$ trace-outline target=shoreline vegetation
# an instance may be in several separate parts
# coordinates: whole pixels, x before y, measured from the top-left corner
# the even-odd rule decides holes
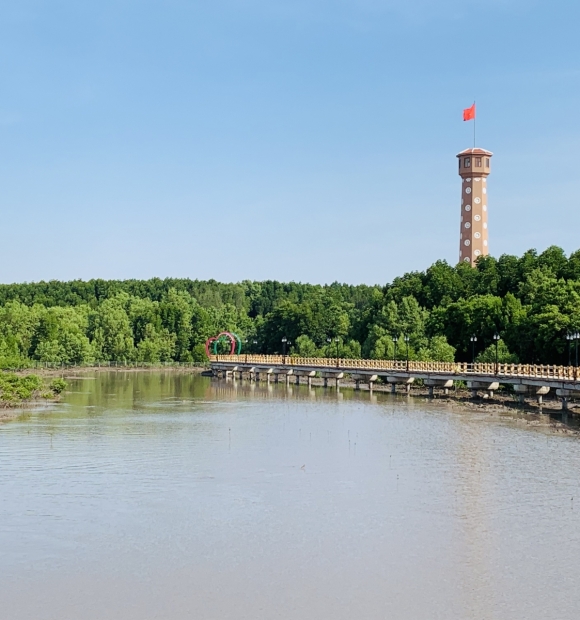
[[[67,382],[61,377],[42,377],[37,374],[29,374],[0,372],[0,420],[13,417],[17,408],[27,407],[56,401],[67,387]]]
[[[446,406],[452,409],[461,409],[468,412],[477,412],[491,415],[507,413],[534,417],[526,423],[536,426],[548,426],[557,432],[579,434],[578,431],[570,429],[568,425],[550,417],[554,415],[559,418],[562,413],[558,398],[546,395],[541,406],[534,400],[528,400],[523,404],[508,390],[502,389],[495,391],[492,399],[482,392],[479,398],[473,399],[470,391],[460,384],[449,390],[449,394],[436,393],[434,398],[430,398],[428,389],[419,382],[412,386],[409,398]],[[59,391],[52,396],[42,399],[14,402],[7,408],[0,402],[0,422],[19,416],[19,411],[22,407],[33,408],[36,402],[40,405],[57,401],[66,387],[68,381],[81,378],[85,374],[108,372],[123,373],[164,372],[211,375],[208,365],[177,364],[119,365],[72,366],[61,368],[40,368],[34,376],[46,386],[52,385],[55,380],[60,380]],[[340,390],[347,390],[353,393],[369,394],[368,386],[361,385],[360,392],[355,391],[356,383],[347,375],[341,382]],[[391,389],[390,385],[374,382],[373,393],[389,394]],[[571,422],[577,419],[575,414],[580,414],[580,404],[570,403]],[[323,378],[315,377],[311,380],[313,387],[323,388]],[[31,376],[22,371],[9,374],[24,379]],[[236,380],[237,385],[243,387],[252,385],[247,379],[242,381]],[[328,387],[325,391],[329,394],[336,393],[336,387]],[[308,389],[305,385],[297,386],[290,384],[291,389]],[[406,392],[398,391],[397,398],[407,398]],[[263,388],[267,385],[264,380],[253,384]],[[234,380],[219,379],[218,381],[234,385]],[[8,374],[0,371],[0,380]],[[278,387],[284,387],[282,382]]]
[[[555,245],[540,253],[532,249],[520,256],[480,257],[475,267],[465,263],[454,266],[439,260],[424,271],[406,273],[386,285],[310,284],[269,281],[245,281],[233,284],[185,279],[58,281],[0,285],[0,369],[20,369],[45,364],[68,365],[96,365],[114,360],[142,364],[206,362],[205,340],[226,330],[240,336],[244,352],[301,356],[453,362],[493,362],[508,363],[567,365],[575,363],[579,342],[570,338],[580,332],[580,250],[568,256]],[[218,341],[216,353],[226,353],[227,343]]]

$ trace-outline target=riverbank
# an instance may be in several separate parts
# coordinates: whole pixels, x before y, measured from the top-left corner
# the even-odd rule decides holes
[[[430,398],[428,388],[420,385],[412,385],[409,398],[419,399],[457,409],[479,413],[506,413],[531,415],[550,414],[557,415],[562,414],[562,404],[554,394],[545,395],[541,406],[535,399],[529,398],[522,405],[514,394],[501,390],[495,392],[492,399],[485,393],[480,393],[479,398],[473,399],[470,390],[459,388],[450,388],[448,395],[436,390],[434,396]],[[144,367],[122,366],[91,366],[56,368],[37,368],[33,373],[45,379],[52,378],[61,378],[65,380],[73,380],[90,374],[115,373],[147,373],[168,372],[180,374],[212,374],[207,367],[183,365],[177,366],[161,365]],[[23,406],[27,409],[46,406],[46,400],[37,400],[19,404],[9,409],[0,409],[0,420],[4,421],[18,416]],[[373,393],[391,393],[391,386],[377,382],[373,386]],[[356,383],[345,377],[340,383],[340,389],[356,390]],[[574,419],[580,412],[579,403],[570,402],[568,412]],[[312,386],[323,387],[325,381],[320,378],[312,378]],[[397,396],[408,396],[401,386],[397,386]],[[30,374],[30,370],[20,370],[12,374],[23,376]],[[369,392],[368,385],[361,384],[360,393]],[[329,386],[327,390],[332,391],[337,388]],[[263,380],[259,385],[266,385]],[[244,384],[249,381],[244,379]]]
[[[168,365],[152,366],[96,366],[76,366],[52,368],[35,368],[32,373],[44,377],[51,377],[73,378],[92,373],[113,372],[123,372],[127,373],[168,371],[186,374],[199,374],[209,369],[204,366],[189,366],[185,365],[181,366]],[[12,371],[14,374],[21,375],[31,374],[30,368]]]

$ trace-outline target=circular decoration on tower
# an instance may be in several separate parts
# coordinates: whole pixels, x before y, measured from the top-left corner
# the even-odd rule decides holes
[[[481,251],[479,250],[475,250],[474,254],[477,256],[479,256],[481,253]]]
[[[483,211],[487,211],[487,206],[485,205],[483,205]]]
[[[481,178],[476,178],[474,179],[476,182],[480,182],[481,180]]]
[[[469,204],[465,206],[465,211],[469,212],[471,209],[471,204],[470,206]]]
[[[474,202],[475,204],[479,204],[481,203],[481,199],[479,197],[475,197],[477,198],[474,198]]]
[[[481,234],[478,232],[477,231],[474,235],[475,238],[478,239],[481,237]]]
[[[470,244],[470,240],[468,239],[467,239],[464,241],[464,245],[467,246],[471,245]]]
[[[469,187],[468,187],[465,189],[465,193],[468,194],[472,193],[471,192],[471,188]]]
[[[469,257],[465,257],[463,260],[465,261],[463,262],[468,262],[470,261]]]
[[[483,228],[486,229],[487,229],[487,223],[486,221],[483,225]]]
[[[488,241],[486,240],[485,239],[483,243],[485,247],[486,246],[488,245]]]
[[[482,191],[483,191],[483,194],[486,194],[487,193],[487,189],[484,187]]]
[[[471,226],[470,222],[466,222],[464,225],[466,229],[469,229]]]
[[[475,215],[474,218],[475,221],[479,221],[481,220],[481,216],[479,215]]]

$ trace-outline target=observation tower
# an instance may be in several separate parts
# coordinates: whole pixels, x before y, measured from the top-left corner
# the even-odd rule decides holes
[[[480,148],[471,148],[460,152],[457,156],[459,163],[458,172],[462,179],[461,218],[459,260],[474,265],[478,257],[488,255],[488,226],[487,215],[488,211],[487,194],[487,178],[490,173],[491,152]]]

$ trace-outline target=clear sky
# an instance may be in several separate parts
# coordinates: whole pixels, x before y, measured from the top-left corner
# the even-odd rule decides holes
[[[320,282],[383,283],[408,270],[424,269],[437,259],[457,262],[460,207],[460,185],[455,154],[472,145],[472,124],[461,122],[462,109],[477,100],[477,145],[494,152],[489,187],[490,252],[497,255],[557,244],[569,252],[580,248],[580,211],[577,185],[580,138],[580,2],[574,0],[140,0],[14,0],[0,3],[0,282],[57,279],[183,277],[229,281],[268,279]]]

